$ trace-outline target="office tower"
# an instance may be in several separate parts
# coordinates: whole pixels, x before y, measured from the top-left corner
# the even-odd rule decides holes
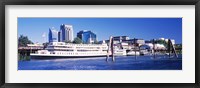
[[[96,36],[96,34],[90,31],[84,30],[81,31],[77,33],[77,37],[79,37],[82,41],[84,44],[93,43],[96,41],[97,41]]]
[[[68,25],[62,24],[60,27],[60,35],[59,33],[60,37],[60,41],[62,42],[71,41],[72,42],[74,38],[73,35],[73,29],[72,25]]]
[[[58,42],[58,31],[57,31],[52,27],[53,28],[49,28],[49,35],[48,33],[49,42]]]

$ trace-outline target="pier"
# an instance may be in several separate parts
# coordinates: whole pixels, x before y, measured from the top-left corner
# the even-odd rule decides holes
[[[33,53],[39,50],[42,50],[44,48],[40,47],[32,47],[29,46],[25,47],[18,47],[18,53],[21,55],[25,55],[29,56],[31,52],[32,53]]]
[[[156,55],[168,55],[170,59],[171,58],[173,58],[170,56],[175,56],[177,59],[178,57],[177,51],[180,51],[181,53],[182,48],[176,48],[174,44],[172,42],[170,38],[167,42],[167,46],[164,47],[166,48],[156,48],[156,45],[157,43],[155,39],[152,39],[152,42],[153,46],[150,50],[152,51],[148,51],[150,55],[152,55],[155,59],[156,57]],[[114,41],[112,35],[109,39],[107,54],[106,61],[109,61],[109,56],[112,56],[112,61],[115,62],[115,58],[114,53],[115,52],[114,49]],[[126,53],[130,52],[134,52],[134,55],[136,59],[137,57],[136,51],[137,53],[138,51],[141,56],[141,53],[140,46],[137,46],[137,45],[134,40],[133,48],[129,49],[126,49]],[[123,49],[122,46],[122,45],[120,46],[121,48],[119,49]]]

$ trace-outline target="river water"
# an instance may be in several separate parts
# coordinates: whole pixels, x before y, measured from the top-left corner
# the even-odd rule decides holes
[[[111,57],[110,57],[108,62],[106,61],[106,57],[86,58],[68,58],[42,59],[32,59],[29,61],[18,61],[18,70],[182,70],[182,55],[178,55],[180,56],[177,58],[168,58],[168,56],[164,55],[160,55],[155,58],[152,56],[136,56],[138,57],[132,56],[123,56],[115,57],[115,62],[113,62]]]

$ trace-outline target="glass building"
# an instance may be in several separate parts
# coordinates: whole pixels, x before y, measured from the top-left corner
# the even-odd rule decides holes
[[[73,41],[74,37],[73,36],[73,29],[72,25],[68,25],[62,24],[60,27],[59,40],[59,42],[72,41]]]
[[[77,33],[77,37],[79,37],[82,41],[84,44],[93,43],[96,41],[97,41],[96,34],[93,33],[93,32],[85,30],[83,30]]]
[[[58,35],[58,42],[62,41],[61,40],[61,37],[60,36],[61,32],[59,30]]]
[[[49,42],[58,42],[58,31],[53,28],[51,28],[50,27],[48,36]]]

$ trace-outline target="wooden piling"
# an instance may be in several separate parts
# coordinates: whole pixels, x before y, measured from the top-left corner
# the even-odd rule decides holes
[[[170,39],[168,39],[168,47],[169,59],[171,56],[171,48]]]
[[[32,53],[32,47],[30,45],[30,53]]]
[[[174,53],[176,57],[177,58],[178,58],[177,51],[176,53],[175,47],[172,43],[170,39],[168,41],[168,46],[169,56],[170,59],[171,55],[170,57],[171,53],[171,46],[172,48],[172,53]]]
[[[176,57],[177,59],[178,57],[175,47],[172,43],[171,41],[173,51]]]
[[[154,59],[155,57],[155,40],[153,38],[153,49]]]
[[[112,51],[111,46],[112,48],[112,44],[113,40],[112,36],[110,36],[108,48],[107,52],[107,56],[106,61],[108,61],[110,53],[110,51]],[[112,53],[113,52],[111,52],[111,53]],[[111,49],[111,50],[110,50],[110,49]]]
[[[136,55],[136,39],[134,37],[134,48],[135,54],[135,58],[137,58]]]
[[[112,61],[115,62],[114,53],[114,39],[112,37],[111,41],[112,39],[111,45],[111,49],[112,57]]]

